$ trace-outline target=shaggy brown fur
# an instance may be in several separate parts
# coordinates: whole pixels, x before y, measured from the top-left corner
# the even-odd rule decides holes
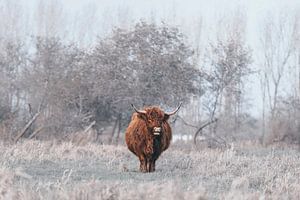
[[[138,157],[140,161],[140,172],[151,172],[155,171],[155,163],[158,158],[164,150],[165,151],[169,146],[172,136],[171,128],[168,122],[169,115],[165,114],[160,108],[156,107],[147,107],[143,110],[147,113],[134,113],[125,134],[126,144],[127,142],[128,149]],[[161,130],[159,134],[155,134],[155,131],[158,126]]]

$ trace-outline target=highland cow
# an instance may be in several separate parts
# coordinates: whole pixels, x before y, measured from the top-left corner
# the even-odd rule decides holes
[[[164,150],[165,151],[169,146],[172,138],[172,133],[171,128],[167,120],[168,120],[170,116],[175,114],[179,109],[181,104],[172,112],[164,112],[158,107],[153,106],[147,107],[143,110],[138,110],[133,104],[132,106],[136,112],[132,116],[131,122],[130,122],[125,134],[125,138],[128,149],[138,157],[140,161],[140,172],[151,172],[155,171],[155,163],[158,158]]]

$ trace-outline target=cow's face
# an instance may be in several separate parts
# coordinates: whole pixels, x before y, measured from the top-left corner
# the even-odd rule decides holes
[[[142,117],[145,121],[147,127],[150,132],[154,135],[160,135],[162,132],[163,131],[162,126],[163,122],[167,120],[163,111],[156,107],[145,108],[146,114],[142,114]]]

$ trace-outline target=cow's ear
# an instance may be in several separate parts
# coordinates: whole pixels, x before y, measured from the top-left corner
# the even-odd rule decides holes
[[[138,113],[138,117],[146,121],[147,119],[147,118],[146,114],[142,113]]]
[[[169,119],[170,115],[166,114],[164,114],[164,116],[163,120],[166,121]]]

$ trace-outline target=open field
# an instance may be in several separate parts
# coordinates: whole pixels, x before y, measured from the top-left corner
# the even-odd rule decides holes
[[[296,147],[283,147],[277,146],[267,147],[244,145],[244,147],[236,147],[225,150],[209,149],[195,150],[174,145],[161,156],[157,163],[157,172],[145,174],[138,172],[138,160],[123,146],[115,146],[91,144],[83,146],[76,146],[71,143],[43,142],[31,140],[12,145],[8,144],[0,144],[1,157],[0,162],[0,191],[1,199],[169,199],[295,199],[300,199],[300,153]]]

